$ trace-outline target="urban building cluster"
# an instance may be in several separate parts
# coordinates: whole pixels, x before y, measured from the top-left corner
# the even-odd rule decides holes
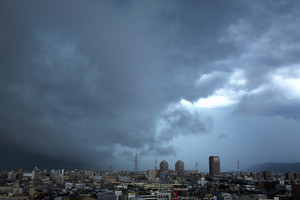
[[[189,199],[193,200],[230,200],[239,199],[243,200],[288,199],[300,199],[300,174],[289,172],[282,174],[274,174],[269,171],[264,171],[260,173],[236,171],[234,172],[221,172],[220,159],[218,156],[209,156],[209,173],[199,173],[198,170],[185,170],[183,161],[179,160],[175,163],[175,170],[170,170],[167,160],[161,161],[158,170],[157,164],[154,169],[144,171],[117,171],[113,170],[105,171],[81,170],[54,170],[48,171],[35,168],[31,171],[4,171],[0,172],[0,199],[18,199],[22,200],[33,199],[53,199],[57,200],[70,199],[79,199],[120,200],[185,200]]]

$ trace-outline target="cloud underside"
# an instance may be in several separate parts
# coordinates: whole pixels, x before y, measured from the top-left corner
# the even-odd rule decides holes
[[[64,1],[29,2],[1,1],[0,8],[0,95],[0,145],[12,151],[1,151],[10,163],[14,163],[12,158],[26,156],[26,166],[34,166],[37,159],[50,166],[55,162],[70,166],[107,168],[111,165],[119,166],[121,159],[130,157],[137,152],[149,156],[158,155],[165,156],[177,154],[172,144],[175,138],[182,136],[195,136],[213,134],[215,119],[219,116],[212,114],[206,114],[205,110],[223,109],[234,107],[234,114],[278,116],[299,120],[300,96],[300,76],[298,12],[299,6],[297,2],[282,1],[275,5],[264,2],[236,2],[226,3],[189,1],[143,2],[139,1],[119,2]],[[130,161],[122,167],[131,167]],[[219,135],[220,140],[228,135]]]

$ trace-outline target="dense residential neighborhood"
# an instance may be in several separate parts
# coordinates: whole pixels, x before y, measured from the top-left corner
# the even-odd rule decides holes
[[[83,170],[53,170],[49,171],[36,168],[31,171],[2,171],[0,175],[1,180],[0,184],[0,199],[18,199],[22,200],[29,199],[88,199],[111,200],[184,200],[188,199],[207,200],[227,200],[240,199],[244,200],[273,199],[299,199],[300,187],[300,174],[289,172],[282,174],[274,174],[269,171],[264,171],[260,173],[245,172],[239,171],[224,173],[219,172],[220,166],[219,157],[210,156],[210,173],[200,173],[196,170],[184,170],[184,165],[183,161],[178,161],[175,165],[175,171],[168,168],[167,161],[162,161],[159,169],[150,169],[146,171],[119,171],[113,170],[105,171]],[[214,164],[211,160],[217,161]]]

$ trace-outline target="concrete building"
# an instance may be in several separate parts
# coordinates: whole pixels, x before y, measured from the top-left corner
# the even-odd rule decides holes
[[[285,174],[285,178],[288,180],[293,180],[297,177],[295,177],[295,173],[293,172],[286,172]]]
[[[181,184],[169,183],[145,183],[147,184],[143,184],[143,188],[147,190],[150,189],[155,190],[159,190],[164,191],[171,190],[173,189],[175,185],[179,185]]]
[[[159,170],[160,172],[164,172],[169,170],[168,166],[168,162],[165,160],[163,160],[160,164],[160,169]]]
[[[63,185],[64,181],[64,175],[61,173],[57,174],[56,184],[57,183],[59,185]]]
[[[292,196],[294,200],[299,200],[300,198],[300,184],[295,181],[292,181],[292,186],[291,184],[292,188]]]
[[[263,176],[265,180],[267,180],[274,177],[273,176],[273,175],[271,171],[263,171]]]
[[[17,177],[15,172],[14,171],[10,171],[9,173],[8,171],[8,180],[16,180],[16,176]]]
[[[220,176],[220,160],[219,156],[210,156],[209,159],[209,172],[210,176]]]
[[[23,188],[13,188],[13,189],[12,193],[15,194],[19,194],[23,193]]]
[[[40,173],[39,168],[38,170],[36,166],[32,172],[32,180],[39,180],[40,178]]]
[[[172,193],[166,192],[158,192],[156,195],[156,199],[159,200],[171,200],[172,195],[170,194]]]
[[[183,175],[184,173],[184,162],[180,160],[178,160],[175,164],[175,172],[180,175]]]
[[[119,174],[118,179],[118,181],[121,182],[130,182],[131,180],[130,176],[126,176],[122,175],[121,177]]]
[[[156,170],[152,169],[149,169],[147,172],[148,180],[155,180],[156,178]]]
[[[18,173],[18,180],[22,180],[23,176],[23,173],[21,168]]]
[[[35,188],[34,187],[30,187],[29,192],[28,190],[29,195],[31,198],[32,200],[35,194]]]
[[[97,199],[100,200],[116,200],[117,198],[117,197],[114,193],[110,192],[112,193],[98,193],[97,195]]]

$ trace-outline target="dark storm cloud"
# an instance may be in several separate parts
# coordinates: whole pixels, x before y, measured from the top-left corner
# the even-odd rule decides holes
[[[300,116],[299,113],[300,107],[299,100],[297,99],[291,100],[287,100],[287,98],[281,94],[276,93],[278,92],[272,91],[265,91],[258,95],[248,95],[243,97],[238,106],[234,112],[234,114],[239,115],[250,115],[273,116],[280,116],[289,119],[300,120]]]
[[[162,124],[162,129],[158,132],[160,132],[160,136],[159,134],[158,139],[160,141],[169,141],[173,140],[171,139],[180,135],[188,135],[193,134],[191,135],[202,134],[208,134],[210,131],[213,125],[213,120],[208,116],[204,116],[199,113],[192,113],[189,111],[181,107],[166,112],[162,114],[162,122],[165,124]]]
[[[195,84],[201,74],[217,71],[227,74],[235,68],[244,68],[249,80],[249,87],[256,88],[258,84],[263,82],[265,77],[249,66],[255,65],[265,72],[271,71],[271,66],[282,65],[282,57],[287,55],[284,64],[298,63],[298,49],[294,47],[282,51],[283,55],[278,58],[275,49],[271,55],[259,54],[251,55],[243,62],[243,54],[255,38],[272,38],[268,44],[272,43],[283,36],[282,30],[275,37],[271,33],[287,26],[289,31],[279,45],[288,45],[298,39],[298,29],[285,22],[298,15],[296,5],[281,2],[277,5],[263,5],[259,2],[229,2],[169,1],[160,2],[130,1],[125,2],[107,1],[0,1],[0,119],[0,137],[2,149],[11,149],[4,153],[8,159],[16,155],[20,158],[24,155],[28,155],[27,166],[34,162],[30,159],[43,158],[45,163],[49,160],[49,167],[54,160],[69,166],[82,166],[106,168],[112,164],[118,165],[117,156],[128,157],[136,151],[160,155],[176,154],[172,144],[165,144],[165,140],[181,135],[208,132],[213,120],[203,115],[192,114],[186,110],[176,110],[167,114],[164,110],[171,104],[177,103],[182,98],[193,100],[212,93],[214,89],[223,84],[223,77],[213,80],[216,86]],[[161,137],[156,137],[155,123],[159,119],[164,120],[167,125]],[[221,65],[214,61],[230,60]],[[273,49],[267,45],[258,52],[265,52],[266,48]],[[270,25],[269,18],[273,19]]]
[[[295,81],[300,77],[298,72],[300,59],[299,58],[300,53],[299,44],[300,39],[299,36],[300,30],[297,25],[299,21],[300,17],[298,10],[300,5],[299,2],[281,1],[277,4],[269,3],[257,3],[252,4],[253,14],[242,17],[236,22],[230,25],[226,33],[222,36],[222,40],[229,42],[238,48],[239,52],[217,63],[218,66],[239,68],[243,70],[247,79],[247,84],[244,89],[249,91],[263,88],[263,90],[257,94],[247,93],[241,100],[235,112],[236,114],[255,115],[280,116],[287,118],[300,119],[296,113],[299,111],[299,99],[297,95],[299,92],[299,84]],[[277,75],[282,79],[282,86],[279,86],[275,79]],[[291,80],[295,82],[293,86],[287,82]],[[289,73],[283,72],[288,70]]]

